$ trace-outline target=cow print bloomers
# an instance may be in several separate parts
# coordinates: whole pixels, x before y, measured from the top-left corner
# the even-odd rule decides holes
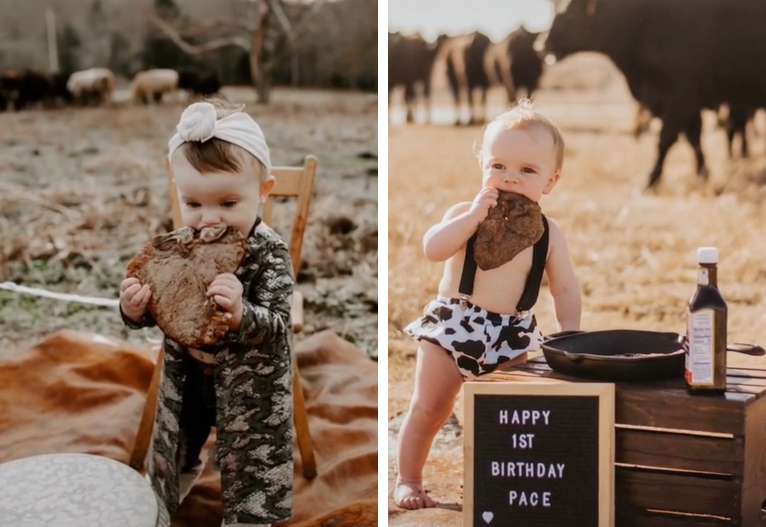
[[[537,300],[548,252],[548,221],[543,215],[544,233],[533,249],[533,263],[515,313],[505,314],[490,312],[472,304],[467,300],[473,292],[473,285],[476,269],[476,263],[473,257],[473,246],[476,234],[468,242],[459,291],[464,298],[449,298],[441,295],[427,304],[423,311],[423,315],[404,328],[404,332],[416,339],[426,341],[441,347],[453,358],[464,380],[470,380],[493,371],[503,364],[527,352],[540,349],[543,339],[531,310]]]
[[[460,299],[449,298],[439,295],[424,308],[423,315],[405,328],[405,332],[416,339],[426,341],[441,347],[452,356],[461,374],[468,381],[480,375],[490,373],[503,363],[511,360],[529,351],[539,350],[542,340],[542,335],[538,329],[534,316],[528,311],[522,318],[512,314],[500,314],[487,311],[468,302],[463,306]]]

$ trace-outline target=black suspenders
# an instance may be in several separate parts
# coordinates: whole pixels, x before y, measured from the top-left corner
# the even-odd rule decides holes
[[[517,305],[518,312],[531,310],[537,301],[547,258],[549,239],[549,228],[547,219],[543,214],[544,233],[533,248],[533,259],[532,266],[526,281],[524,290]],[[460,298],[467,299],[472,295],[477,264],[473,256],[473,251],[476,235],[475,233],[467,242],[465,257],[459,288]]]

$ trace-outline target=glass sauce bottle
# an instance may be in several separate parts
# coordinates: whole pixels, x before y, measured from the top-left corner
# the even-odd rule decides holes
[[[697,253],[699,266],[698,271],[697,289],[689,301],[687,313],[687,335],[688,347],[685,358],[685,378],[687,390],[692,394],[722,393],[726,391],[727,306],[717,286],[718,249],[714,247],[699,247]]]

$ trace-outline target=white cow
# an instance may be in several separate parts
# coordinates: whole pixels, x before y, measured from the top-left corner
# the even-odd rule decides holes
[[[94,102],[98,104],[111,102],[116,83],[114,74],[107,68],[93,68],[72,73],[67,82],[67,90],[73,97],[75,101],[81,104],[86,104],[89,102]]]
[[[164,93],[172,93],[178,89],[179,74],[176,70],[170,69],[152,69],[137,73],[130,84],[131,97],[134,102],[142,102],[146,104],[151,100],[157,102],[161,102]]]

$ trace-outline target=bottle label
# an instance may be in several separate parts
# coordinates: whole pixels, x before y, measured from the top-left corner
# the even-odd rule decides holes
[[[704,268],[702,268],[698,269],[697,283],[700,285],[704,286],[709,285],[709,276],[708,269]]]
[[[715,335],[714,320],[714,311],[710,309],[702,309],[697,311],[688,313],[688,353],[686,357],[686,379],[688,384],[696,386],[713,385],[714,339]]]

